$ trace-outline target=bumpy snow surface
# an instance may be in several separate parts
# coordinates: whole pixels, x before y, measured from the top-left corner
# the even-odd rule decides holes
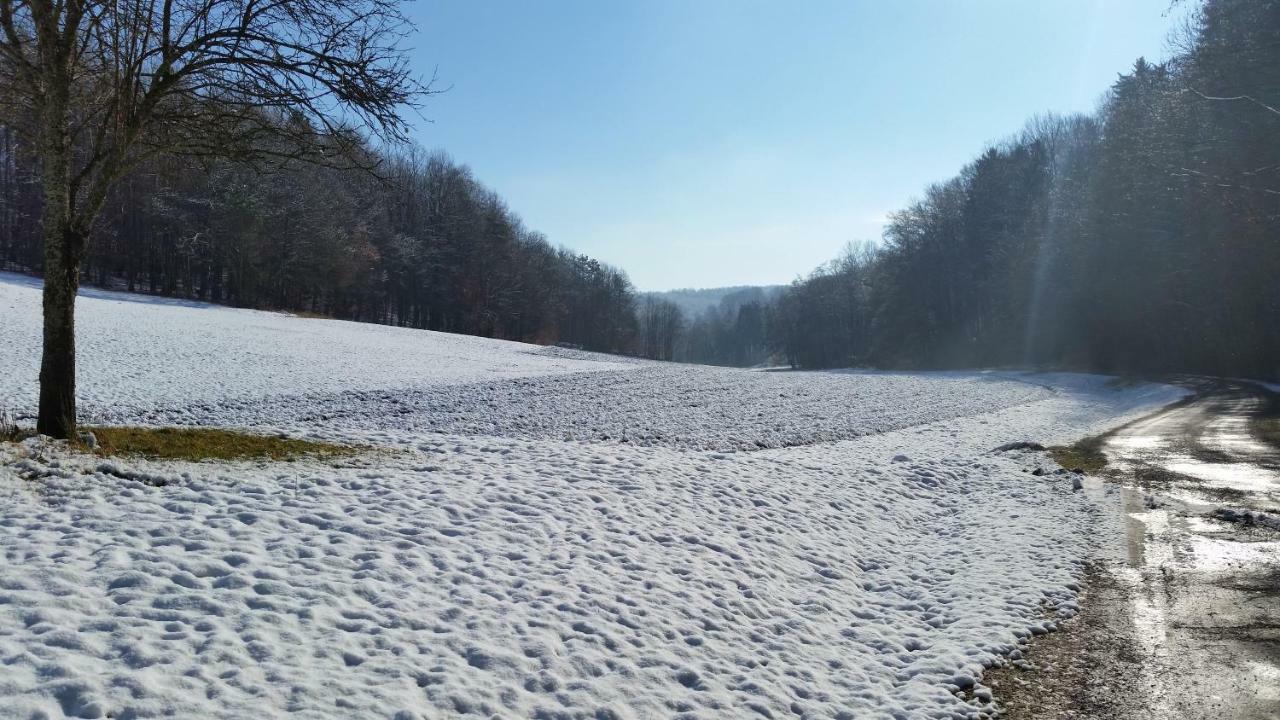
[[[992,711],[968,689],[986,668],[1073,609],[1076,583],[1108,513],[1062,475],[1032,476],[1027,470],[1052,464],[1039,452],[992,450],[1013,440],[1062,441],[1105,429],[1177,396],[1168,388],[1111,389],[1101,377],[970,374],[765,373],[639,363],[477,339],[96,293],[80,299],[81,397],[90,414],[115,421],[241,425],[358,441],[376,449],[339,462],[188,464],[93,458],[40,439],[0,446],[0,714],[5,717],[606,718],[976,718]],[[40,292],[29,280],[0,275],[0,403],[24,416],[33,410]]]

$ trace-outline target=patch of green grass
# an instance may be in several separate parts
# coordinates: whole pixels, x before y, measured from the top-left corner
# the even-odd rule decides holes
[[[1107,464],[1107,458],[1102,449],[1103,442],[1101,435],[1082,440],[1068,446],[1056,446],[1048,448],[1048,452],[1058,464],[1065,468],[1074,470],[1078,469],[1088,474],[1095,474],[1101,471]]]
[[[328,458],[349,456],[359,452],[361,448],[322,442],[267,435],[260,435],[224,429],[200,428],[85,427],[95,436],[98,446],[94,452],[105,455],[138,456],[150,459],[199,461],[208,460],[234,460],[253,459],[292,460],[306,456]]]

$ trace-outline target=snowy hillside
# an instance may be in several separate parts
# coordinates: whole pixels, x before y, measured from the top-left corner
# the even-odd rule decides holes
[[[278,313],[232,309],[208,304],[89,289],[76,307],[81,396],[90,415],[102,409],[173,407],[192,402],[249,399],[302,392],[422,387],[493,379],[615,369],[634,365],[563,357],[558,351],[524,344],[350,322],[298,318]],[[0,366],[8,371],[0,383],[0,407],[29,408],[35,404],[40,349],[39,280],[0,272]]]
[[[80,300],[81,389],[87,415],[118,422],[239,425],[358,440],[386,449],[334,462],[192,464],[91,458],[36,441],[0,447],[0,541],[6,564],[0,579],[0,705],[9,717],[622,718],[834,717],[977,717],[987,706],[956,694],[1056,613],[1070,614],[1082,563],[1097,550],[1091,538],[1115,519],[1061,475],[1031,476],[1043,454],[992,450],[1012,440],[1061,441],[1098,431],[1178,395],[1168,388],[1109,389],[1101,377],[968,374],[766,373],[640,363],[474,338],[219,308],[96,292]],[[0,404],[23,415],[34,406],[40,291],[27,278],[0,277]]]

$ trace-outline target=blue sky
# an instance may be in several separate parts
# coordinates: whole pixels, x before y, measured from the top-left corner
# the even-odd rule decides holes
[[[834,256],[848,240],[879,238],[884,216],[915,198],[927,184],[951,177],[986,144],[1015,132],[1035,113],[1090,111],[1110,83],[1138,57],[1165,59],[1169,31],[1179,19],[1166,0],[809,0],[762,2],[743,0],[419,0],[408,7],[420,30],[413,40],[412,62],[426,75],[434,69],[449,91],[428,101],[415,136],[423,146],[445,149],[506,198],[514,210],[551,240],[619,266],[644,290],[788,282]]]

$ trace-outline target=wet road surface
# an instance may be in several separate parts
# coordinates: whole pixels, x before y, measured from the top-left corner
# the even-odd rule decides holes
[[[1127,517],[1128,561],[1109,567],[1113,587],[1108,612],[1127,617],[1138,675],[1131,684],[1146,698],[1133,698],[1133,716],[1157,719],[1280,719],[1280,513],[1280,450],[1267,440],[1263,424],[1276,413],[1277,397],[1258,385],[1227,381],[1195,381],[1196,396],[1106,436],[1102,446],[1109,462],[1107,482],[1119,483]]]
[[[1008,720],[1061,720],[1087,718],[1114,720],[1280,720],[1280,501],[1280,397],[1251,383],[1196,379],[1180,380],[1195,393],[1187,400],[1103,436],[1095,444],[1109,461],[1102,474],[1084,479],[1084,491],[1117,510],[1125,532],[1125,547],[1089,569],[1080,599],[1082,614],[1028,645],[1022,667],[1006,666],[985,674]],[[1112,546],[1111,538],[1099,537],[1101,546]]]

